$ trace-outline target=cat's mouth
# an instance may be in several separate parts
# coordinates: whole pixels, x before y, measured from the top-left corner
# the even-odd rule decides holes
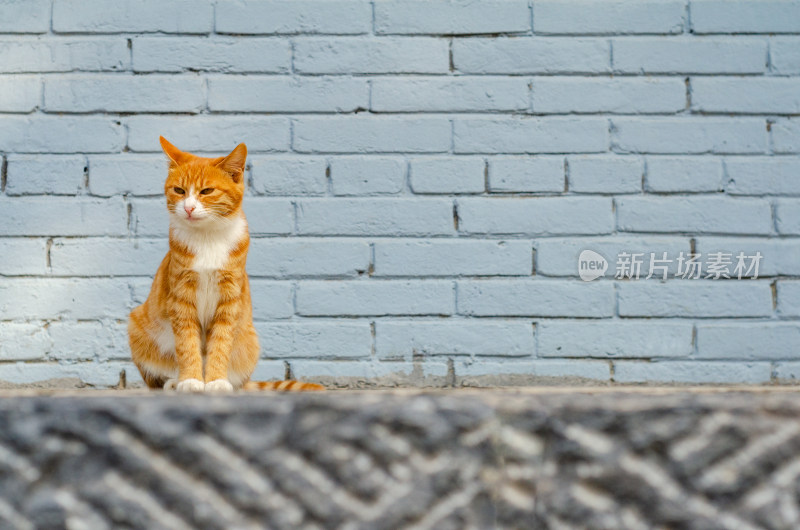
[[[182,212],[173,211],[173,214],[180,220],[189,224],[199,224],[203,221],[207,220],[210,217],[206,214],[193,214]]]

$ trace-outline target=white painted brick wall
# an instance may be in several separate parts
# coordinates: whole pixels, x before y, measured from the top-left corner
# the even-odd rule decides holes
[[[139,378],[129,361],[124,323],[130,308],[142,301],[167,247],[163,186],[166,164],[158,143],[159,134],[186,150],[217,156],[243,141],[250,148],[245,206],[253,239],[248,265],[263,359],[257,377],[336,375],[369,378],[394,373],[446,376],[467,383],[482,375],[574,376],[615,381],[762,382],[800,376],[800,0],[575,0],[492,0],[484,2],[421,0],[120,0],[111,8],[101,0],[0,0],[0,379],[21,382],[54,377],[78,377],[93,385],[115,385],[123,368],[132,382]],[[762,253],[758,279],[680,280],[674,260],[666,279],[614,280],[619,252],[656,253]],[[578,255],[590,248],[610,261],[605,277],[587,284],[578,279]]]

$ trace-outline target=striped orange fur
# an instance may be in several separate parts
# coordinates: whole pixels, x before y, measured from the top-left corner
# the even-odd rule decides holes
[[[246,390],[264,390],[289,391],[325,390],[323,386],[315,383],[307,383],[290,380],[286,380],[282,381],[278,381],[260,382],[250,381],[244,384],[243,389]]]
[[[244,172],[247,150],[245,144],[239,144],[227,157],[205,158],[182,152],[161,136],[161,145],[170,162],[164,190],[170,219],[168,252],[157,270],[148,299],[130,313],[128,330],[132,358],[148,386],[188,392],[223,392],[243,388],[247,390],[322,390],[322,386],[296,381],[254,382],[248,381],[259,359],[259,343],[252,321],[252,310],[249,283],[245,268],[249,242],[247,224],[241,205],[244,193]]]

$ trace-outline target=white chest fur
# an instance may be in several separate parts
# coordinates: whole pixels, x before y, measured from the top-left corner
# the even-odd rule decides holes
[[[205,331],[212,320],[219,301],[219,292],[217,271],[224,268],[228,261],[230,253],[241,240],[246,231],[246,222],[242,216],[229,221],[225,220],[217,226],[197,228],[178,226],[173,226],[173,236],[185,244],[195,256],[191,268],[198,273],[198,281],[196,293],[196,307],[200,324]]]
[[[207,329],[212,320],[219,301],[219,293],[216,272],[212,270],[198,271],[198,282],[196,292],[196,305],[199,322],[203,330]]]

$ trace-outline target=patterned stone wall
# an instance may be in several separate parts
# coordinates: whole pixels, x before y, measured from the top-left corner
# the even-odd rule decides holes
[[[376,392],[228,397],[90,394],[53,397],[2,396],[0,415],[0,528],[199,528],[530,529],[592,528],[613,530],[659,528],[706,529],[787,529],[800,527],[798,492],[800,472],[800,403],[796,392],[777,391],[712,393],[676,391],[579,392],[571,389],[546,392],[455,391],[424,394]]]

